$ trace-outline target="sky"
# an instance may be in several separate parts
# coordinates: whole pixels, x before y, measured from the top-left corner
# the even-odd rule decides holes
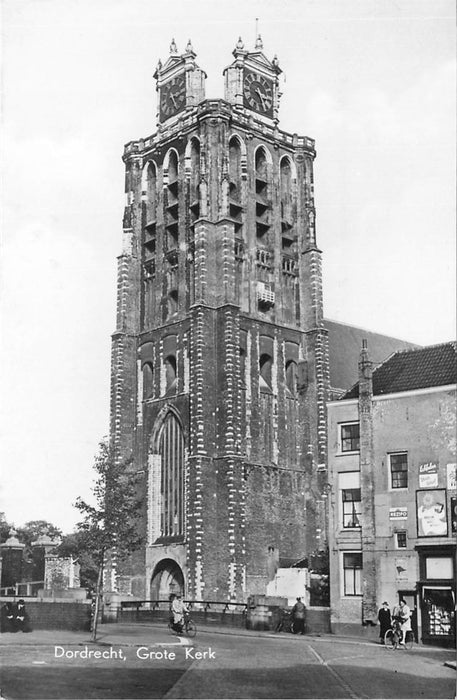
[[[425,345],[455,339],[455,2],[438,0],[233,0],[229,3],[201,0],[2,0],[1,184],[2,222],[0,289],[0,454],[1,464],[0,509],[17,527],[30,520],[46,519],[70,533],[80,515],[72,505],[78,496],[89,498],[98,443],[108,432],[111,333],[115,330],[116,267],[121,248],[124,187],[123,144],[156,131],[156,91],[153,76],[158,60],[166,61],[172,37],[182,53],[190,37],[199,63],[207,73],[207,98],[223,97],[223,69],[233,61],[232,52],[240,35],[249,51],[254,48],[257,21],[267,57],[277,54],[283,73],[279,128],[316,139],[315,186],[318,243],[324,260],[324,307],[325,317]]]

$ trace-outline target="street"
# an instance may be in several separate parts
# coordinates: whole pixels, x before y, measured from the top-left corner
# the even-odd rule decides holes
[[[179,639],[159,625],[101,625],[98,644],[90,644],[88,633],[37,631],[27,635],[1,635],[0,641],[2,658],[1,687],[2,697],[11,700],[24,698],[49,699],[215,698],[455,698],[455,671],[443,664],[455,659],[455,651],[416,646],[412,651],[390,651],[372,642],[326,635],[321,637],[248,632],[241,630],[212,631],[209,627],[199,631],[195,639]]]

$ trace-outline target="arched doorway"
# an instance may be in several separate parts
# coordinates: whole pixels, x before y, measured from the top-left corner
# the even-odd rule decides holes
[[[184,576],[181,568],[173,559],[163,559],[156,565],[151,579],[150,596],[150,600],[167,600],[172,593],[184,595]]]

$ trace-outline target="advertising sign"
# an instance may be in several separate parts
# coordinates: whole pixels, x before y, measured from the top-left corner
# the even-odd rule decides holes
[[[433,488],[438,486],[438,465],[433,463],[428,463],[419,465],[419,488]]]
[[[450,502],[451,511],[451,515],[452,533],[455,534],[457,533],[457,497],[451,497]]]
[[[389,519],[392,520],[406,520],[408,516],[408,511],[407,507],[400,507],[398,508],[390,508],[389,511]]]
[[[457,490],[457,466],[454,462],[454,464],[447,464],[447,488],[450,490]]]
[[[419,537],[447,536],[447,520],[446,493],[444,489],[434,489],[436,490],[420,491],[416,491],[417,532]]]

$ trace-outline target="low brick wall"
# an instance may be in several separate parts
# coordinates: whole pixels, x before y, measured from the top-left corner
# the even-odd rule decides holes
[[[71,601],[41,600],[29,598],[24,598],[25,607],[30,619],[30,623],[32,630],[61,630],[86,631],[90,630],[91,605],[90,601],[79,602]],[[7,602],[17,603],[18,598],[9,597],[0,599],[0,606]]]
[[[229,611],[225,612],[215,612],[211,611],[191,610],[190,614],[196,624],[207,625],[236,627],[245,629],[246,625],[246,619],[244,614]],[[130,609],[119,611],[117,622],[125,623],[146,622],[156,622],[163,623],[164,625],[168,624],[169,618],[169,613],[165,610],[145,610],[139,609],[138,611]]]
[[[268,631],[274,629],[278,620],[278,609],[274,606],[270,609],[266,606],[257,606],[249,609],[247,615],[240,612],[231,611],[191,610],[191,615],[196,624],[222,627],[226,626],[236,628],[262,630]],[[154,609],[154,610],[128,608],[119,610],[116,622],[124,623],[147,622],[154,622],[168,624],[169,614],[167,610]],[[305,632],[311,634],[326,634],[331,632],[330,623],[330,608],[318,607],[307,607],[305,615]]]

